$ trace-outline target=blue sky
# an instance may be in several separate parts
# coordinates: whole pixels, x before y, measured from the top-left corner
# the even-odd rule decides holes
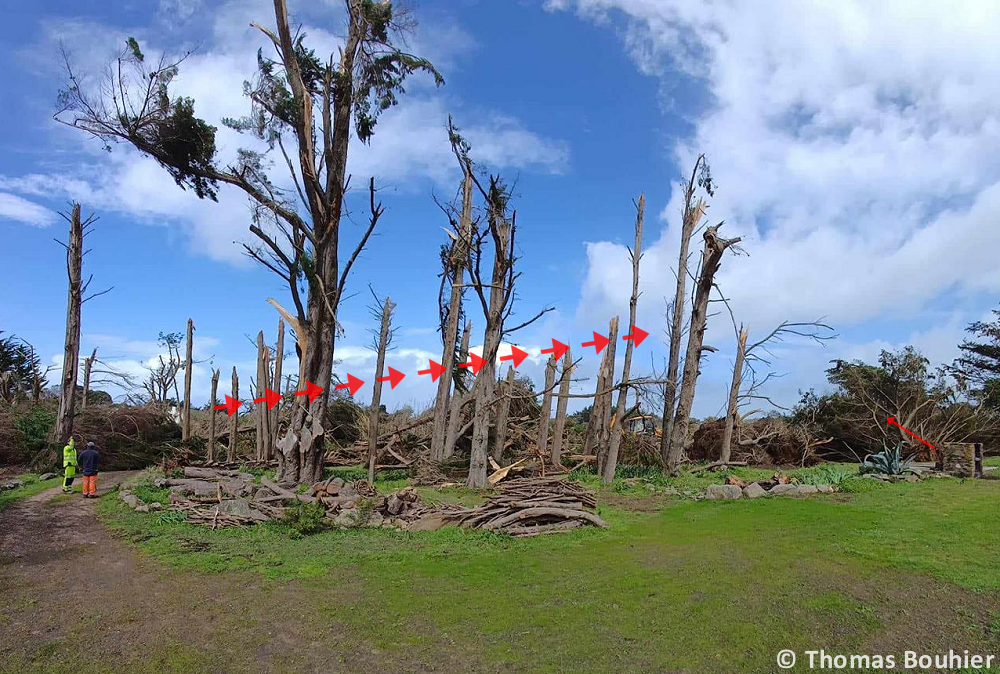
[[[794,403],[798,389],[824,386],[823,370],[830,357],[873,358],[879,350],[913,342],[936,361],[950,360],[963,328],[997,304],[1000,188],[1000,136],[996,7],[971,3],[958,13],[945,2],[912,14],[905,4],[774,5],[751,12],[728,4],[661,0],[563,0],[508,2],[413,2],[419,25],[410,47],[435,61],[447,81],[442,89],[415,80],[403,102],[382,119],[370,147],[353,144],[350,169],[357,187],[374,174],[387,213],[351,279],[339,371],[370,379],[368,286],[397,302],[397,350],[388,362],[410,376],[385,398],[390,405],[426,405],[433,392],[414,372],[441,351],[434,331],[443,218],[431,197],[453,197],[459,175],[444,138],[448,113],[472,141],[473,157],[516,182],[521,264],[518,317],[551,305],[558,310],[519,335],[516,342],[536,354],[553,337],[577,346],[617,312],[627,321],[633,200],[643,191],[648,199],[639,325],[652,334],[636,356],[640,373],[662,357],[663,297],[672,294],[681,181],[699,150],[707,153],[719,186],[708,216],[743,238],[747,256],[726,258],[719,279],[738,317],[756,334],[782,321],[827,317],[841,337],[824,347],[791,341],[776,351],[775,370],[788,373],[769,390],[783,404]],[[216,205],[179,190],[162,170],[121,146],[106,154],[98,142],[55,123],[51,116],[61,83],[57,45],[64,42],[81,69],[94,72],[134,34],[148,54],[197,48],[182,68],[175,92],[194,96],[197,112],[213,122],[246,111],[240,87],[262,42],[248,21],[274,22],[269,3],[166,0],[107,10],[85,3],[39,1],[11,10],[0,28],[0,85],[7,94],[0,112],[0,264],[6,271],[0,303],[0,329],[25,337],[53,362],[60,362],[65,295],[59,212],[75,199],[100,216],[85,263],[95,289],[115,289],[84,306],[83,348],[136,373],[157,353],[157,332],[182,330],[189,315],[197,325],[196,389],[206,397],[210,364],[251,374],[254,352],[246,336],[274,329],[277,317],[264,298],[286,296],[280,281],[243,258],[235,241],[246,239],[247,210],[240,194],[225,190]],[[734,342],[727,313],[710,322],[709,341],[720,348],[704,366],[695,413],[716,414],[723,404]],[[340,4],[290,2],[293,15],[319,47],[335,48],[341,17]],[[352,196],[356,221],[343,224],[350,240],[365,220],[362,203]],[[220,154],[233,153],[241,140],[220,130]],[[537,378],[543,361],[536,356],[521,367]],[[590,355],[580,372],[586,377],[597,363]]]

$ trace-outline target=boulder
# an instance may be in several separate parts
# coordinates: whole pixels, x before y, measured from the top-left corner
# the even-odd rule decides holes
[[[120,500],[124,502],[129,508],[135,509],[142,504],[139,498],[132,494],[127,492],[123,492],[120,496]]]
[[[333,519],[334,526],[345,527],[352,527],[357,525],[358,514],[356,509],[352,508],[353,509],[342,509]]]
[[[134,507],[136,512],[144,513],[148,513],[150,512],[150,508],[148,505],[144,504],[140,504]]]
[[[203,497],[209,497],[217,495],[219,487],[217,482],[211,482],[199,479],[181,479],[179,480],[170,480],[169,482],[171,491],[183,494],[190,494]]]
[[[154,501],[154,502],[148,504],[149,511],[150,510],[159,510],[163,509],[163,504]]]
[[[744,496],[751,499],[760,497],[766,495],[766,492],[758,483],[754,482],[744,487],[742,491]]]
[[[817,493],[819,491],[816,485],[798,485],[796,493],[801,495],[805,495]]]
[[[741,498],[743,491],[738,485],[709,485],[706,489],[705,494],[705,498],[712,500],[735,500]]]
[[[215,508],[219,514],[227,514],[256,520],[257,521],[267,521],[271,518],[252,508],[247,500],[243,498],[222,500]]]
[[[375,527],[381,527],[385,521],[385,519],[382,514],[377,511],[372,511],[369,516],[368,521],[364,523],[364,526]]]
[[[832,493],[836,490],[830,485],[817,485],[817,489],[819,493]]]
[[[23,481],[15,479],[9,481],[5,483],[0,484],[0,490],[12,490],[24,486]]]
[[[914,483],[922,481],[921,480],[921,478],[917,475],[911,474],[906,476],[905,480],[910,483]]]
[[[781,484],[779,483],[770,489],[769,494],[774,495],[785,495],[797,493],[797,486],[790,484]]]
[[[388,497],[386,508],[389,514],[394,516],[400,514],[404,508],[404,502],[396,495],[394,494]]]
[[[39,476],[39,481],[45,481],[59,477],[56,473],[48,472]]]

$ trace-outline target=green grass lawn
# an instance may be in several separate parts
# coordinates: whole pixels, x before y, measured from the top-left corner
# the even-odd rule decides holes
[[[11,490],[0,491],[0,511],[5,509],[18,500],[31,497],[50,488],[61,484],[62,478],[59,477],[44,481],[38,481],[39,474],[23,474],[12,478],[6,478],[2,481],[8,481],[11,479],[18,479],[24,482],[24,486]]]
[[[649,496],[645,485],[626,482],[601,489],[602,513],[611,527],[525,540],[454,528],[419,534],[387,530],[330,531],[295,539],[282,524],[214,531],[129,511],[110,497],[98,504],[104,520],[147,553],[190,573],[245,572],[274,584],[296,582],[309,586],[319,614],[342,623],[352,636],[389,652],[432,654],[444,644],[453,651],[474,654],[504,671],[770,672],[778,650],[820,648],[845,653],[940,647],[1000,653],[1000,530],[995,524],[1000,482],[942,479],[892,485],[869,492],[810,497],[711,502]],[[686,488],[723,479],[710,473],[662,483]],[[641,513],[621,506],[622,495],[647,498]],[[458,498],[470,500],[466,490],[456,490]],[[443,489],[441,499],[456,498]]]

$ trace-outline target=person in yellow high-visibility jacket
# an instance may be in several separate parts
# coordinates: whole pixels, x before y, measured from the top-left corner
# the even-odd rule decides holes
[[[75,439],[71,437],[68,444],[63,448],[63,453],[64,482],[62,491],[68,493],[72,491],[72,485],[75,475],[77,463],[77,454],[75,448]]]

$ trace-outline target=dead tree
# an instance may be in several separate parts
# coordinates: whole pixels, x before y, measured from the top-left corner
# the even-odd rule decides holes
[[[618,328],[618,317],[616,316],[610,320],[608,334],[609,342],[605,349],[598,372],[597,381],[591,413],[585,433],[584,448],[584,454],[596,454],[598,458],[598,468],[600,474],[603,470],[603,462],[606,455],[606,446],[604,442],[610,420],[611,398],[611,390],[613,386],[615,353]]]
[[[54,428],[54,439],[57,445],[65,444],[72,434],[75,411],[77,379],[79,366],[81,319],[82,304],[92,298],[105,293],[107,290],[85,297],[93,276],[83,282],[82,265],[85,253],[83,246],[85,237],[97,220],[92,214],[85,219],[81,218],[81,206],[77,203],[73,207],[70,215],[60,214],[69,224],[68,243],[58,242],[66,249],[66,267],[68,279],[68,287],[63,366],[57,419]]]
[[[498,388],[498,394],[499,399],[495,429],[495,441],[491,454],[492,458],[497,462],[501,461],[506,448],[508,432],[510,409],[514,390],[515,370],[514,366],[509,366],[507,371],[505,380]]]
[[[556,408],[556,416],[554,424],[550,459],[553,466],[557,467],[561,466],[561,457],[567,413],[568,400],[571,382],[570,378],[573,368],[571,350],[567,349],[564,355],[560,378],[559,393]]]
[[[229,417],[229,440],[227,456],[227,463],[234,463],[236,460],[237,440],[238,430],[238,413]],[[239,388],[237,370],[235,365],[232,370],[232,398],[239,401]]]
[[[180,404],[180,398],[177,385],[177,375],[184,366],[184,362],[180,355],[180,347],[181,333],[164,333],[160,332],[157,344],[167,349],[167,356],[165,360],[162,354],[158,356],[156,365],[146,367],[149,373],[147,380],[142,385],[148,396],[149,402],[165,404],[171,399],[171,390],[173,390],[173,400]]]
[[[91,378],[94,362],[95,364],[96,358],[97,348],[94,348],[90,357],[84,359],[83,387],[81,403],[81,410],[86,410],[87,408],[90,389]]]
[[[721,465],[729,464],[731,456],[731,444],[736,416],[738,412],[738,399],[746,350],[747,332],[741,324],[737,340],[737,349],[733,372],[733,376],[728,400],[720,458]]]
[[[445,263],[442,281],[449,280],[451,285],[446,317],[442,325],[443,350],[441,364],[447,376],[439,377],[435,403],[431,442],[431,460],[440,461],[450,454],[447,444],[449,401],[452,380],[451,373],[457,370],[455,360],[455,349],[462,306],[464,275],[469,259],[469,252],[472,236],[472,192],[473,188],[470,161],[463,162],[462,200],[461,213],[457,224],[452,220],[452,225],[456,232],[449,232],[452,242]]]
[[[271,415],[266,402],[267,390],[271,385],[269,381],[269,349],[265,343],[263,331],[259,331],[257,338],[258,359],[257,368],[257,399],[265,399],[264,402],[258,403],[256,408],[257,414],[256,422],[257,436],[257,461],[263,461],[268,460],[272,453],[270,442],[271,437],[270,424]]]
[[[213,369],[211,381],[211,389],[209,409],[209,432],[207,454],[207,461],[212,464],[215,460],[216,424],[217,409],[215,409],[217,402],[217,390],[220,373],[220,369]]]
[[[186,442],[190,439],[191,431],[191,389],[193,365],[193,337],[194,327],[193,320],[189,318],[187,323],[186,342],[186,348],[184,366],[185,370],[184,385],[184,395],[182,413],[182,442]]]
[[[539,420],[537,440],[538,451],[540,456],[544,457],[548,450],[548,439],[552,408],[552,392],[555,387],[555,379],[556,361],[554,356],[550,356],[546,364],[545,377],[545,381]]]
[[[381,323],[376,346],[377,356],[376,371],[373,384],[373,391],[370,412],[368,447],[368,479],[370,483],[374,483],[378,445],[378,433],[381,410],[381,401],[382,380],[384,372],[385,355],[391,341],[392,334],[391,327],[392,313],[395,307],[388,296],[381,303],[380,319]]]
[[[715,275],[720,267],[723,255],[727,249],[739,243],[740,238],[724,239],[718,236],[720,224],[706,229],[703,235],[704,243],[699,273],[696,285],[685,356],[683,375],[672,431],[673,436],[670,442],[670,449],[666,466],[669,473],[673,475],[679,474],[681,456],[685,446],[697,380],[700,370],[700,363],[707,321],[707,310]]]
[[[630,380],[631,361],[634,348],[634,339],[630,339],[626,346],[623,368],[622,385],[618,392],[617,403],[610,432],[607,456],[602,468],[602,480],[606,483],[611,483],[614,479],[622,436],[622,430],[627,409],[628,388],[627,384]],[[629,308],[630,326],[634,330],[636,320],[637,304],[639,296],[639,273],[640,267],[645,200],[644,195],[640,195],[637,205],[634,248],[629,252],[632,265],[632,291]]]
[[[284,340],[285,328],[283,320],[279,318],[274,363],[272,385],[279,394],[282,393],[282,374],[284,354]],[[282,398],[279,398],[274,407],[271,413],[270,430],[270,441],[267,459],[270,460],[273,455],[273,450],[278,440],[279,432],[280,416],[282,404]]]
[[[455,453],[455,447],[463,418],[462,411],[464,402],[469,394],[468,385],[466,381],[466,368],[455,369],[455,391],[451,396],[443,458],[447,459]],[[467,321],[464,328],[458,356],[459,362],[466,362],[469,356],[469,349],[472,327],[472,321]]]
[[[286,0],[273,0],[276,31],[256,24],[272,52],[258,51],[256,78],[244,86],[251,107],[246,118],[224,118],[224,123],[266,145],[266,152],[243,148],[229,166],[218,164],[214,126],[196,116],[191,98],[171,96],[171,86],[183,60],[147,60],[134,40],[107,69],[106,77],[90,87],[88,79],[76,77],[67,59],[68,84],[60,93],[56,119],[105,141],[125,141],[163,166],[182,187],[191,188],[197,197],[215,199],[220,184],[241,190],[249,197],[255,219],[249,230],[259,241],[246,247],[247,253],[286,282],[291,296],[300,346],[299,382],[310,381],[324,391],[312,401],[295,397],[290,426],[279,444],[277,481],[311,483],[322,475],[326,430],[323,424],[330,396],[338,312],[351,268],[366,245],[382,210],[375,202],[374,180],[370,181],[371,218],[352,253],[341,230],[350,137],[367,144],[372,139],[379,114],[396,103],[408,77],[417,71],[430,74],[438,85],[444,80],[430,62],[401,50],[402,32],[412,23],[388,1],[345,0],[344,23],[337,51],[327,58],[317,57],[289,19]],[[277,179],[267,173],[270,166],[288,168],[290,180]]]
[[[680,349],[683,332],[685,308],[686,282],[688,275],[689,248],[691,239],[705,211],[706,205],[702,199],[694,199],[696,181],[698,186],[704,187],[710,196],[715,195],[709,168],[702,153],[697,158],[684,193],[684,205],[674,300],[670,308],[671,322],[668,363],[664,391],[664,407],[662,417],[660,451],[662,459],[666,465],[670,452],[680,359]]]

